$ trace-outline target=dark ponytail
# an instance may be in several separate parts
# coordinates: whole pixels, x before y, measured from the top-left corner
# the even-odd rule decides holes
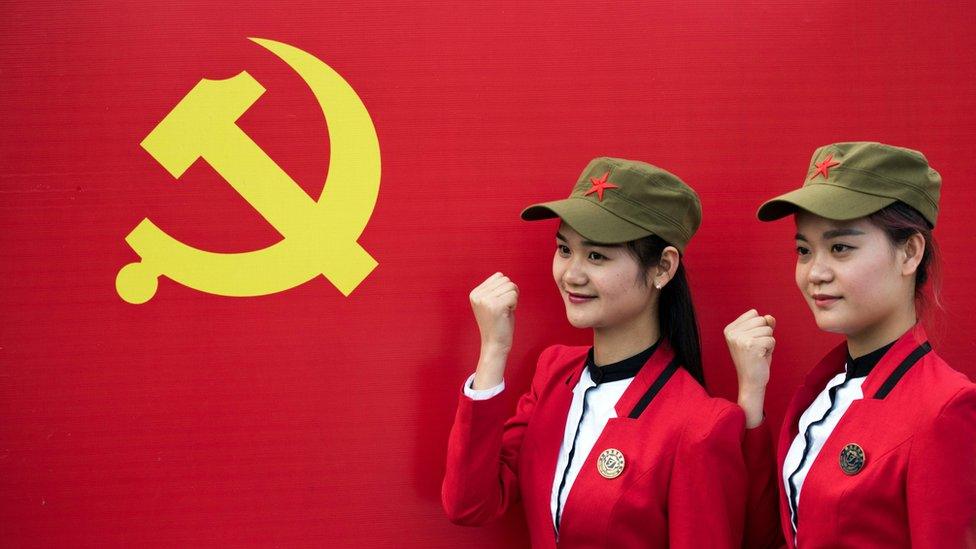
[[[690,290],[683,263],[680,262],[673,278],[661,291],[658,307],[658,318],[662,336],[667,339],[683,367],[704,387],[705,381],[702,365],[699,330]],[[640,266],[640,280],[642,284],[648,284],[646,275],[651,268],[659,264],[663,250],[670,245],[656,234],[624,244],[628,251],[637,259]]]

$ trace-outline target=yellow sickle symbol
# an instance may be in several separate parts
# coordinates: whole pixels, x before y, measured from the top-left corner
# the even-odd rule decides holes
[[[262,296],[295,287],[322,274],[347,297],[378,264],[357,242],[374,209],[380,182],[380,152],[371,117],[356,93],[338,73],[310,54],[289,45],[265,39],[250,38],[283,60],[302,77],[312,90],[328,122],[331,156],[325,185],[318,202],[310,198],[235,122],[266,90],[245,71],[227,80],[201,80],[145,138],[140,145],[177,179],[199,158],[203,158],[285,238],[264,249],[241,253],[216,253],[200,250],[176,240],[145,218],[125,239],[142,260],[122,267],[115,280],[119,297],[132,304],[146,303],[155,293],[162,274],[183,285],[207,293],[229,296]]]

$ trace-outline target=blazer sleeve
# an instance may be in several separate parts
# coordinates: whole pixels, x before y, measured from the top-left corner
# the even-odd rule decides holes
[[[957,392],[931,424],[915,435],[910,452],[906,492],[909,525],[912,547],[923,549],[976,547],[976,386],[970,384]]]
[[[752,429],[746,429],[743,441],[743,454],[747,470],[748,484],[746,495],[744,536],[742,546],[747,549],[769,549],[786,547],[779,512],[779,487],[775,451],[768,421]]]
[[[675,456],[668,496],[669,546],[674,549],[731,548],[740,547],[743,531],[743,517],[747,486],[746,469],[742,452],[742,440],[744,429],[744,414],[741,409],[729,402],[723,406],[716,403],[717,413],[703,415],[711,424],[706,426],[705,421],[692,420],[687,427]]]
[[[518,458],[526,427],[532,416],[554,347],[549,347],[540,354],[530,389],[519,398],[514,416],[509,417],[508,400],[501,394],[486,400],[474,400],[461,393],[455,419],[448,442],[446,470],[441,493],[442,504],[449,519],[456,524],[474,526],[485,524],[501,516],[513,504],[519,500],[518,485]]]

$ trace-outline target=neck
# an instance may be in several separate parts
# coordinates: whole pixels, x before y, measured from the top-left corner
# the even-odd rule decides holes
[[[914,300],[909,300],[909,306],[889,315],[880,323],[870,326],[855,334],[848,334],[847,339],[848,351],[852,358],[859,358],[897,339],[916,324],[917,318]]]
[[[594,361],[597,366],[602,366],[620,361],[635,355],[646,349],[659,340],[661,334],[656,312],[652,314],[642,315],[641,320],[626,326],[619,326],[600,328],[594,328],[593,346],[594,350]]]

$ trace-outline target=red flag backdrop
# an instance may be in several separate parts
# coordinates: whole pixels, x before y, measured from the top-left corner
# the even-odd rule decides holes
[[[705,222],[686,257],[703,330],[706,372],[713,394],[734,398],[735,380],[721,335],[722,326],[752,305],[779,317],[779,339],[767,412],[778,422],[793,386],[836,338],[819,332],[793,284],[792,223],[761,224],[752,217],[762,199],[799,185],[814,147],[840,140],[878,140],[922,150],[945,178],[938,238],[944,258],[943,304],[930,331],[942,356],[974,378],[974,241],[969,223],[976,205],[971,176],[976,170],[976,10],[970,3],[860,2],[638,2],[612,7],[594,3],[300,2],[273,3],[5,2],[0,27],[2,151],[0,209],[0,544],[8,547],[159,546],[513,547],[526,545],[520,510],[484,530],[452,526],[438,503],[445,446],[460,384],[476,363],[478,338],[467,302],[468,290],[497,269],[509,274],[523,290],[507,399],[526,386],[537,352],[552,342],[586,343],[590,334],[569,328],[549,273],[555,224],[519,222],[519,209],[534,201],[564,197],[590,157],[609,155],[645,160],[674,171],[699,191]],[[200,159],[177,179],[139,144],[202,79],[227,79],[245,71],[266,90],[236,124],[312,201],[319,200],[330,164],[330,129],[309,83],[251,36],[289,44],[330,66],[355,90],[371,117],[383,162],[378,197],[359,244],[378,264],[347,297],[322,275],[293,288],[254,297],[228,297],[191,289],[163,276],[155,295],[141,306],[123,302],[114,284],[120,268],[140,259],[124,238],[145,218],[185,245],[221,255],[275,246],[284,236],[210,162]],[[294,273],[301,249],[281,261],[248,264],[251,279]],[[347,256],[336,252],[329,265],[344,265]],[[323,229],[322,243],[339,237]]]

